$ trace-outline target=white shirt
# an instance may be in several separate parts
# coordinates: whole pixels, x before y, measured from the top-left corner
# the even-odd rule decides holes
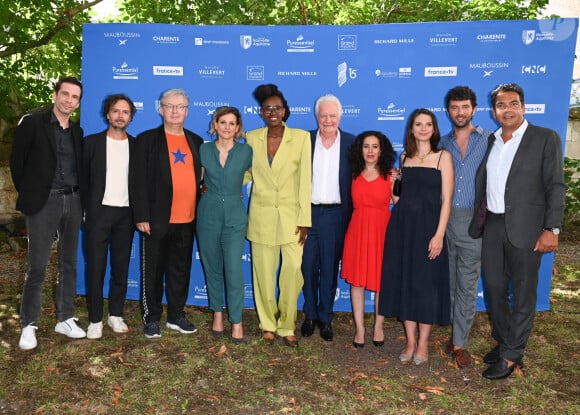
[[[340,131],[337,132],[337,137],[332,146],[328,150],[323,146],[319,131],[318,130],[315,142],[312,171],[312,196],[311,198],[312,204],[341,204],[339,180],[340,142]]]
[[[128,179],[129,165],[129,140],[116,140],[107,136],[106,155],[107,160],[106,165],[106,184],[102,204],[107,206],[122,207],[129,207]]]
[[[501,135],[503,130],[500,128],[494,133],[495,139],[486,164],[487,180],[486,192],[487,200],[487,209],[492,212],[497,214],[501,214],[505,213],[505,189],[508,175],[513,161],[529,122],[525,120],[520,127],[513,132],[511,139],[504,143]]]

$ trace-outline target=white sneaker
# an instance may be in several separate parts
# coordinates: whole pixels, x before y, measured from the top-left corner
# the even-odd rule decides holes
[[[129,331],[129,329],[122,317],[114,316],[109,316],[108,318],[107,325],[116,333],[125,333]]]
[[[25,350],[31,350],[37,347],[37,340],[35,335],[35,331],[36,331],[38,327],[30,324],[22,328],[21,336],[19,341],[19,345],[20,349]]]
[[[98,322],[96,323],[90,323],[87,329],[86,337],[89,339],[100,339],[102,336],[103,324],[102,322]]]
[[[84,330],[79,327],[75,322],[79,319],[72,317],[63,322],[58,322],[55,327],[55,332],[62,334],[70,338],[85,338],[86,334]]]

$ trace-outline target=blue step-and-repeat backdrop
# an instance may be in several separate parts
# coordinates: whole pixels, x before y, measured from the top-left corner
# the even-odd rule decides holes
[[[210,141],[209,124],[215,108],[225,105],[237,106],[243,114],[243,125],[245,131],[263,126],[258,107],[251,94],[259,84],[276,83],[284,93],[291,108],[288,125],[309,130],[317,128],[313,105],[320,95],[331,93],[339,97],[344,107],[341,128],[354,134],[371,129],[380,130],[388,136],[400,154],[402,148],[405,124],[410,113],[417,107],[427,107],[436,113],[443,134],[451,129],[444,107],[444,94],[455,85],[468,85],[477,93],[479,103],[474,123],[495,131],[498,127],[490,114],[489,92],[500,83],[517,82],[526,92],[526,117],[529,122],[554,129],[561,135],[564,147],[578,18],[535,21],[494,21],[343,26],[191,26],[148,24],[88,24],[83,30],[82,78],[84,89],[81,110],[81,123],[87,135],[107,129],[101,114],[103,97],[112,93],[125,93],[135,101],[138,111],[128,131],[134,135],[160,125],[162,121],[158,113],[158,99],[161,92],[169,88],[183,88],[190,97],[189,113],[185,126]],[[188,305],[207,305],[207,293],[198,251],[195,246]],[[548,310],[553,254],[543,257],[538,293],[538,310]],[[130,264],[128,299],[139,299],[139,241],[136,235]],[[243,261],[246,281],[245,306],[254,308],[249,244],[246,245]],[[335,311],[351,311],[349,285],[339,278]],[[79,247],[78,292],[85,295],[84,258]],[[480,284],[477,309],[485,310],[483,291]],[[367,292],[366,309],[372,311],[373,295]]]

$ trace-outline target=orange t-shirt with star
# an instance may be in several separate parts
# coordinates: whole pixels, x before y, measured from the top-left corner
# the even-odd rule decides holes
[[[165,132],[167,140],[173,188],[173,195],[171,209],[171,213],[169,223],[188,223],[194,220],[195,216],[196,196],[196,185],[193,156],[186,139],[185,135],[175,135]]]

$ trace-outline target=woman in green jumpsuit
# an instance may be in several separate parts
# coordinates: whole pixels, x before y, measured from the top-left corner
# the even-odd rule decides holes
[[[242,196],[242,189],[244,174],[251,167],[252,149],[248,145],[237,142],[242,135],[242,120],[238,109],[231,107],[222,107],[217,109],[212,120],[210,134],[217,134],[217,139],[203,144],[200,150],[201,163],[204,170],[204,181],[206,189],[199,203],[197,213],[197,231],[200,254],[205,275],[210,308],[214,313],[212,332],[213,336],[222,336],[224,331],[223,313],[224,303],[224,287],[226,292],[232,342],[243,342],[242,316],[244,289],[244,278],[242,268],[242,254],[248,219]]]

